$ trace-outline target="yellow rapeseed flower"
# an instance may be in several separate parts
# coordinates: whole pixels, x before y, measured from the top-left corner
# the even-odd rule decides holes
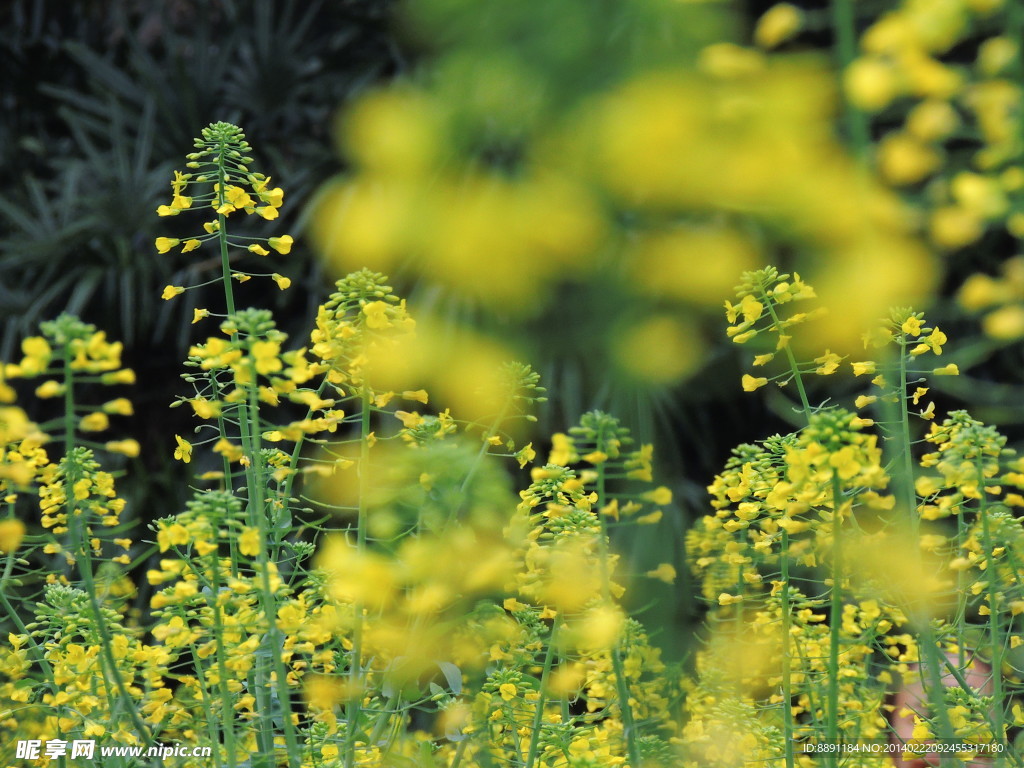
[[[268,239],[268,243],[272,249],[276,250],[279,254],[288,254],[292,247],[294,241],[290,235],[285,235],[280,237],[272,237]]]
[[[414,400],[427,405],[429,398],[427,391],[420,388],[420,390],[406,390],[401,393],[401,398],[408,400]]]
[[[525,446],[518,452],[514,455],[519,464],[520,468],[525,467],[527,463],[533,461],[536,457],[536,451],[534,450],[531,442]]]
[[[384,329],[391,325],[386,313],[387,305],[384,301],[373,301],[367,303],[362,307],[362,311],[366,318],[366,323],[367,327],[375,329]]]
[[[258,530],[250,527],[245,527],[238,538],[238,547],[241,554],[254,557],[258,555],[260,550],[260,539]]]
[[[985,333],[992,338],[1004,340],[1014,340],[1024,337],[1024,305],[1012,304],[1000,308],[987,315],[982,322],[982,326]]]
[[[160,297],[165,300],[169,300],[184,293],[185,288],[181,286],[166,285]]]
[[[155,245],[159,253],[163,254],[169,252],[170,249],[178,245],[180,241],[179,239],[164,237],[158,237],[155,241]]]
[[[936,209],[932,215],[930,226],[930,234],[933,241],[937,244],[949,249],[961,248],[978,240],[984,232],[984,224],[980,217],[973,211],[958,205],[948,205]]]
[[[188,464],[191,460],[192,450],[192,445],[175,433],[175,438],[177,445],[174,452],[174,458],[180,460],[184,463]]]
[[[942,159],[938,151],[931,146],[905,133],[898,132],[887,135],[878,145],[878,165],[881,175],[891,184],[899,186],[918,183],[939,168]]]
[[[136,377],[135,372],[131,369],[123,369],[102,374],[101,381],[104,385],[119,384],[132,385],[136,383]]]
[[[64,386],[55,380],[47,380],[38,386],[35,391],[36,396],[42,399],[46,399],[58,396],[64,393]]]
[[[0,521],[0,553],[6,554],[15,552],[20,546],[24,537],[26,530],[24,523],[20,520],[11,518]]]
[[[130,416],[134,414],[134,409],[130,400],[122,397],[107,402],[103,404],[102,408],[105,413],[116,415]]]
[[[768,49],[776,47],[794,36],[801,29],[803,22],[803,16],[801,10],[788,3],[780,3],[769,9],[759,20],[754,32],[754,40],[758,46]]]
[[[764,377],[754,377],[748,374],[744,374],[741,381],[743,390],[747,392],[752,392],[764,386],[768,383],[768,379]]]
[[[661,563],[656,569],[646,572],[645,576],[660,580],[668,584],[673,584],[677,576],[676,569],[670,563]]]
[[[105,413],[99,412],[95,412],[87,415],[82,418],[79,425],[82,431],[89,432],[98,432],[106,430],[109,426],[109,419]]]
[[[642,494],[642,498],[657,505],[666,505],[672,502],[672,491],[663,485],[653,490]]]
[[[879,58],[859,58],[849,65],[844,74],[844,84],[847,95],[853,105],[866,111],[873,112],[883,109],[896,97],[900,89],[896,73],[891,65]]]
[[[141,451],[140,445],[137,440],[131,439],[107,442],[104,447],[107,451],[133,458],[139,456]]]
[[[210,419],[218,417],[221,413],[221,403],[216,400],[208,400],[205,398],[199,397],[189,401],[196,415],[203,419]]]
[[[503,700],[509,701],[516,697],[518,691],[516,685],[509,683],[504,683],[499,686],[499,692]]]
[[[876,364],[872,361],[864,361],[862,362],[856,362],[852,363],[853,372],[855,376],[866,375],[864,374],[870,375],[876,373]]]
[[[815,369],[815,373],[819,375],[830,375],[837,370],[842,360],[840,356],[828,350],[821,356],[813,360],[819,366]]]
[[[901,327],[903,333],[913,336],[919,336],[921,332],[921,320],[917,317],[912,315],[905,320]]]

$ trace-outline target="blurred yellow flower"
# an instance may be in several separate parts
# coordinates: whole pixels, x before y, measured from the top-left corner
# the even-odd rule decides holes
[[[670,563],[661,563],[656,569],[646,572],[646,577],[657,579],[668,584],[674,584],[677,575],[676,570]]]
[[[762,48],[774,48],[794,36],[801,28],[803,24],[803,15],[801,10],[795,6],[788,3],[781,3],[774,6],[764,13],[758,21],[754,33],[754,41]]]
[[[20,546],[26,532],[26,527],[22,521],[14,518],[8,518],[0,521],[0,553],[9,554],[15,552]]]

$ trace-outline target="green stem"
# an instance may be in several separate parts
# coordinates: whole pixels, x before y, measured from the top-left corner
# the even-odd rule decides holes
[[[789,533],[783,528],[781,538],[781,549],[780,554],[782,587],[781,592],[782,636],[782,682],[784,737],[784,745],[786,768],[794,768],[795,761],[794,746],[794,721],[792,708],[791,629],[792,621],[790,600],[789,549]]]
[[[207,722],[208,731],[211,745],[220,745],[220,725],[215,717],[213,712],[208,703],[211,699],[210,692],[202,675],[196,675],[197,684],[202,691],[202,705]],[[203,666],[194,641],[188,643],[188,647],[194,668],[199,671]],[[213,752],[214,763],[216,768],[220,768],[221,764],[220,751],[215,747]],[[232,728],[233,718],[224,720],[223,726],[228,729]]]
[[[231,702],[232,698],[227,685],[228,673],[224,643],[220,641],[224,636],[219,600],[220,592],[220,577],[219,554],[215,549],[211,554],[212,562],[212,588],[213,598],[211,602],[211,609],[213,614],[214,630],[217,640],[215,644],[215,651],[218,674],[218,685],[221,701],[221,715],[223,720],[225,747],[228,753],[228,768],[236,768],[237,762],[236,758],[237,748],[235,743],[234,712]]]
[[[837,63],[841,74],[846,72],[856,56],[857,34],[854,7],[854,0],[832,0],[831,5],[832,20],[836,38],[836,51]],[[844,106],[844,118],[849,139],[858,160],[866,162],[869,143],[869,129],[866,115],[846,98]]]
[[[458,517],[466,498],[466,492],[473,478],[479,469],[488,453],[490,445],[490,438],[497,434],[512,405],[512,397],[504,404],[483,438],[482,444],[476,456],[459,489],[459,500],[457,504],[453,504],[446,523],[446,527],[451,525]]]
[[[915,572],[924,572],[919,544],[920,534],[920,520],[917,497],[913,481],[914,475],[908,401],[907,340],[902,332],[897,339],[899,346],[899,371],[900,381],[897,400],[899,407],[899,439],[892,441],[893,450],[900,451],[893,464],[897,469],[893,477],[896,495],[901,497],[908,517],[911,539],[912,558],[916,561]],[[927,681],[921,680],[931,712],[938,718],[941,738],[950,740],[954,739],[954,732],[944,700],[940,655],[935,634],[925,613],[927,606],[913,606],[914,621],[918,627],[918,643],[924,654],[923,663]],[[941,766],[953,765],[956,761],[947,754],[941,754],[939,758]]]
[[[226,455],[222,455],[222,463],[225,477],[223,486],[226,491],[233,491],[233,480],[234,474],[231,467],[231,463]],[[229,541],[229,549],[231,564],[231,575],[236,578],[239,574],[239,554],[235,545],[234,541]],[[223,389],[214,373],[210,378],[214,399],[222,400]],[[222,438],[228,439],[227,421],[223,413],[218,418],[218,431]],[[215,574],[219,579],[219,574],[215,570]],[[217,556],[215,552],[215,561]]]
[[[989,626],[992,659],[991,660],[995,723],[994,734],[998,744],[1005,744],[1004,704],[1002,669],[1003,639],[1000,634],[999,607],[997,601],[999,592],[996,583],[996,570],[992,559],[993,543],[991,535],[983,471],[982,459],[979,455],[976,464],[978,474],[979,502],[979,514],[982,524],[982,530],[987,559]]]
[[[353,643],[349,674],[351,696],[348,706],[346,741],[345,768],[351,768],[355,765],[356,735],[361,713],[363,610],[362,602],[357,600],[354,606],[354,618]],[[367,493],[369,489],[369,467],[370,399],[368,390],[364,387],[361,393],[360,432],[361,453],[359,467],[359,506],[357,516],[357,550],[361,554],[365,551],[367,532]]]
[[[623,728],[623,736],[627,749],[627,755],[631,768],[638,768],[640,764],[639,752],[633,719],[628,682],[626,678],[621,653],[621,638],[610,651]],[[611,604],[609,559],[610,555],[607,521],[604,515],[598,514],[601,526],[601,532],[599,538],[599,557],[602,581],[603,600],[607,604]],[[606,480],[604,463],[597,466],[598,475],[597,484],[598,504],[603,504],[606,497]],[[603,436],[598,435],[600,445]]]
[[[966,620],[967,600],[967,594],[966,575],[963,569],[957,569],[957,610],[955,618],[957,636],[958,658],[958,668],[963,669],[966,663],[965,637],[964,632]],[[957,515],[957,547],[956,552],[958,556],[962,553],[966,534],[966,522],[962,513]]]
[[[899,423],[900,431],[900,439],[894,442],[894,448],[900,452],[899,458],[902,466],[893,479],[898,494],[902,496],[910,524],[910,529],[916,551],[920,528],[920,518],[917,508],[917,498],[913,481],[914,473],[911,446],[912,441],[909,420],[909,410],[907,398],[908,378],[906,342],[905,336],[901,334],[899,338],[899,372],[900,380],[898,394],[900,413]]]
[[[841,520],[842,494],[839,475],[833,470],[832,479],[833,517],[832,524],[832,553],[829,667],[828,694],[828,706],[826,730],[826,742],[835,745],[839,739],[839,647],[841,640],[840,634],[842,623],[843,602],[842,597],[842,571]],[[838,767],[838,753],[830,753],[830,764]]]
[[[259,725],[256,737],[259,750],[259,754],[253,761],[254,765],[264,768],[273,768],[276,764],[275,736],[270,715],[271,709],[271,702],[264,664],[260,662],[256,666],[254,671],[249,674],[247,683],[249,688],[253,692],[256,703],[256,711],[261,713]]]
[[[548,640],[539,687],[539,697],[537,701],[532,726],[532,730],[525,768],[533,768],[536,760],[539,747],[541,728],[542,728],[547,682],[551,670],[558,629],[558,616],[553,621],[551,634]]]
[[[288,765],[297,768],[300,758],[298,743],[291,715],[290,695],[284,663],[278,650],[283,643],[282,633],[276,625],[277,601],[270,584],[269,559],[265,547],[261,547],[256,562],[260,575],[259,601],[268,626],[264,641],[269,649],[285,737]],[[256,389],[257,373],[253,359],[250,363],[251,384],[248,388],[248,402],[239,403],[239,425],[244,452],[249,461],[245,471],[248,501],[247,518],[249,526],[260,531],[260,541],[269,541],[264,500],[259,431],[259,409]],[[226,306],[229,316],[235,314],[225,215],[219,213],[217,235],[221,253],[222,275]],[[261,654],[257,662],[256,671],[257,697],[266,701],[265,691],[270,685],[266,656]],[[227,146],[221,145],[218,152],[218,206],[224,205],[227,174],[225,166]],[[261,723],[261,734],[264,746],[274,749],[273,722],[269,711],[265,710]],[[266,757],[274,765],[277,759],[271,754]]]
[[[261,547],[256,558],[261,577],[260,590],[260,604],[267,621],[266,643],[271,650],[271,663],[275,678],[274,682],[282,718],[289,766],[297,768],[300,758],[297,738],[294,727],[286,670],[280,650],[284,643],[283,632],[277,626],[277,600],[270,583],[270,562],[265,545]],[[248,413],[242,411],[240,419],[246,453],[250,460],[250,466],[246,467],[246,476],[249,493],[248,517],[249,525],[259,530],[260,542],[269,542],[269,533],[267,524],[261,451],[259,403],[256,386],[257,374],[254,359],[250,356],[250,373],[252,383],[249,387]],[[264,670],[264,662],[260,662],[258,670]]]
[[[780,557],[782,586],[780,596],[782,619],[782,678],[783,700],[784,745],[786,768],[794,768],[795,763],[794,744],[795,725],[792,710],[792,610],[790,594],[789,551],[789,532],[782,528]],[[788,343],[783,349],[794,381],[796,385],[805,421],[810,422],[812,411],[797,360]],[[778,334],[782,333],[781,323],[772,301],[762,288],[761,295],[761,302],[768,310]]]
[[[805,417],[809,422],[812,412],[799,366],[790,345],[786,344],[783,348],[793,379],[796,385],[801,405]],[[784,330],[774,305],[773,300],[762,287],[760,301],[768,311],[777,334],[781,337]]]
[[[290,471],[285,481],[281,494],[283,503],[288,504],[291,497],[297,472],[298,464],[301,456],[302,448],[305,442],[305,435],[303,434],[296,442],[289,459],[288,467]],[[316,394],[317,398],[321,398],[329,384],[328,380],[324,378],[317,389]],[[314,409],[308,408],[305,419],[311,418]]]
[[[71,365],[70,349],[65,340],[62,351],[65,394],[65,462],[66,510],[69,529],[73,531],[77,540],[74,545],[82,581],[101,642],[101,656],[108,669],[109,679],[113,680],[120,701],[133,725],[147,747],[153,743],[153,736],[139,716],[134,702],[128,690],[113,652],[111,635],[98,598],[91,560],[91,544],[88,532],[88,520],[84,515],[78,520],[72,488],[77,478],[72,471],[73,465],[71,455],[75,448],[74,393],[74,375]]]
[[[221,257],[222,275],[226,305],[228,315],[234,315],[235,307],[231,279],[232,271],[230,265],[226,227],[226,217],[218,212],[217,220],[218,224],[217,232]],[[219,150],[218,157],[218,208],[226,203],[225,192],[227,177],[225,166],[225,156],[226,146],[222,145]]]
[[[459,744],[457,748],[450,768],[459,768],[461,764],[466,747],[468,744],[469,738],[467,735]]]

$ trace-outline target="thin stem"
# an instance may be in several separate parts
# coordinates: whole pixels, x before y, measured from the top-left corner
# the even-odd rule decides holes
[[[552,628],[545,654],[539,686],[538,697],[532,725],[532,730],[525,768],[533,768],[536,760],[539,747],[541,728],[542,728],[547,682],[551,670],[558,630],[558,616],[553,621]]]
[[[621,638],[611,650],[611,657],[623,727],[623,737],[626,743],[628,761],[631,766],[640,766],[639,750],[636,738],[631,706],[629,700],[630,694],[621,654]],[[605,603],[610,605],[611,599],[609,561],[609,540],[607,522],[605,516],[598,513],[601,529],[599,540],[599,557],[602,580],[602,590]],[[603,503],[606,496],[606,480],[604,463],[597,466],[598,475],[597,482],[598,503]]]
[[[913,481],[914,475],[907,389],[908,385],[907,344],[905,333],[898,336],[899,352],[899,371],[900,381],[898,393],[899,417],[899,439],[892,442],[894,450],[900,451],[893,465],[897,468],[893,478],[897,495],[901,496],[905,507],[911,535],[911,557],[915,560],[917,572],[922,572],[923,566],[919,544],[920,532],[920,520],[917,497]],[[914,606],[918,627],[918,645],[923,649],[925,657],[922,661],[928,681],[921,680],[930,709],[937,717],[942,738],[952,740],[954,733],[944,699],[940,657],[934,632],[924,612],[927,608]],[[941,754],[940,765],[952,765],[955,761],[947,754]]]
[[[898,393],[900,416],[899,421],[900,439],[894,442],[894,446],[900,453],[899,459],[902,466],[895,474],[894,484],[898,492],[902,497],[910,525],[910,529],[915,545],[915,551],[920,528],[920,517],[917,510],[917,498],[913,482],[914,471],[913,466],[913,459],[910,446],[912,442],[909,420],[909,410],[907,399],[908,376],[906,342],[905,336],[901,334],[899,338],[899,371],[900,381]]]
[[[783,527],[781,537],[781,547],[780,556],[782,585],[780,596],[782,619],[782,678],[783,700],[784,745],[786,768],[794,768],[795,763],[794,744],[795,725],[792,709],[792,609],[790,595],[789,550],[789,533]],[[796,384],[802,410],[807,422],[810,422],[812,411],[797,360],[788,344],[783,348],[793,379]],[[778,333],[782,333],[781,323],[770,298],[763,289],[761,295],[762,304],[767,308]]]
[[[259,601],[268,626],[264,641],[271,650],[269,663],[272,667],[278,702],[281,710],[289,767],[296,768],[300,759],[298,743],[291,715],[290,695],[284,663],[278,649],[283,643],[282,633],[276,625],[277,601],[270,584],[269,559],[265,547],[261,547],[255,561],[260,574]],[[250,360],[251,383],[248,387],[249,399],[238,404],[239,425],[244,452],[249,461],[245,469],[247,492],[247,520],[249,526],[258,530],[262,543],[268,540],[259,431],[259,407],[255,383],[258,379],[254,361]],[[229,316],[235,314],[235,308],[228,251],[228,237],[225,215],[218,213],[217,236],[221,252],[222,275],[226,306]],[[227,178],[226,163],[226,144],[219,147],[217,164],[218,184],[217,191],[218,207],[224,205]],[[267,657],[261,653],[256,666],[257,695],[261,701],[266,701],[265,693],[270,685]],[[261,737],[264,749],[274,749],[273,723],[269,711],[265,710],[261,722]],[[267,756],[273,765],[277,761],[272,753]]]
[[[812,411],[797,360],[790,346],[786,344],[783,348],[793,379],[796,385],[804,416],[809,422]],[[761,291],[761,302],[768,311],[777,334],[782,335],[783,329],[772,299],[768,295],[762,286]]]
[[[128,690],[113,653],[112,638],[98,598],[90,554],[91,544],[87,530],[88,520],[87,515],[77,516],[74,495],[71,491],[76,479],[72,471],[71,455],[75,447],[74,396],[74,373],[72,369],[70,348],[65,340],[62,351],[65,394],[65,461],[66,507],[69,527],[74,531],[76,552],[83,585],[101,642],[101,656],[105,662],[121,703],[127,711],[128,716],[147,748],[153,741],[153,736],[139,716],[134,702]]]
[[[994,734],[999,744],[1003,744],[1005,740],[1004,707],[1002,669],[1003,639],[1000,635],[999,609],[997,604],[998,594],[995,569],[992,562],[993,543],[991,533],[983,471],[982,458],[979,456],[976,462],[979,492],[979,515],[981,519],[984,544],[987,556],[989,627],[992,659],[991,660],[995,722]]]
[[[464,753],[469,740],[467,735],[459,744],[457,748],[450,768],[460,768]]]
[[[351,768],[355,765],[356,735],[361,713],[363,614],[363,603],[357,600],[353,606],[354,616],[353,643],[349,673],[350,687],[350,698],[348,706],[346,741],[345,768]],[[365,551],[366,541],[367,493],[369,489],[369,465],[370,401],[369,392],[365,387],[361,393],[360,432],[361,453],[358,470],[359,484],[359,507],[357,515],[357,550],[361,554]]]
[[[854,9],[854,0],[832,0],[831,5],[832,20],[836,38],[836,52],[837,62],[840,72],[844,73],[856,57],[856,21]],[[844,106],[844,120],[855,155],[862,162],[866,160],[869,143],[869,129],[866,115],[846,98]]]
[[[841,640],[840,633],[842,622],[843,603],[842,598],[842,572],[841,519],[842,493],[838,473],[833,470],[832,479],[833,516],[832,525],[832,551],[830,629],[829,673],[828,688],[828,707],[826,729],[826,739],[829,744],[837,744],[839,737],[839,647]],[[830,753],[830,765],[838,766],[838,753]]]
[[[782,587],[780,596],[782,620],[782,674],[784,741],[786,768],[794,768],[795,761],[794,748],[794,721],[792,709],[791,631],[792,620],[790,600],[789,549],[789,535],[787,529],[782,529],[780,558]]]
[[[202,695],[201,705],[208,722],[207,723],[211,745],[220,745],[220,725],[208,703],[211,699],[210,692],[202,675],[197,675],[196,679]],[[188,642],[188,649],[191,657],[193,666],[197,669],[202,669],[202,664],[195,642]],[[213,749],[213,756],[216,768],[221,767],[220,749]],[[232,729],[232,720],[225,720],[223,724],[225,728]]]
[[[228,240],[226,228],[226,216],[218,213],[218,227],[217,232],[220,250],[222,270],[222,274],[227,312],[231,315],[235,314],[235,308],[231,278],[232,273],[228,250]],[[226,146],[222,144],[218,153],[218,208],[225,204],[226,173],[225,164],[225,156]]]
[[[220,694],[221,713],[224,729],[225,747],[228,753],[228,768],[235,768],[237,764],[235,739],[234,716],[232,705],[232,698],[227,683],[229,679],[224,643],[219,641],[224,636],[219,599],[220,593],[220,577],[219,554],[215,549],[211,554],[212,564],[212,586],[213,598],[211,606],[213,616],[215,636],[219,639],[215,644],[215,651],[218,674],[218,686]]]
[[[453,505],[445,525],[450,525],[456,521],[466,498],[466,493],[473,478],[482,465],[490,446],[490,438],[496,435],[500,427],[512,405],[512,396],[504,404],[483,438],[481,446],[475,457],[474,461],[460,486],[459,493],[459,502]]]
[[[295,728],[291,715],[291,700],[283,658],[279,650],[284,644],[283,632],[277,627],[277,600],[270,583],[270,563],[265,546],[262,546],[256,558],[261,577],[260,603],[267,621],[266,643],[271,647],[271,665],[273,669],[278,702],[281,709],[289,765],[295,768],[299,760],[299,751]],[[249,525],[259,530],[260,540],[265,543],[269,541],[269,533],[266,519],[260,438],[259,403],[256,387],[257,375],[255,359],[251,357],[250,372],[252,383],[249,387],[248,413],[239,414],[246,452],[250,459],[250,465],[246,469],[246,476],[249,493]],[[262,661],[257,669],[262,670],[265,665]]]

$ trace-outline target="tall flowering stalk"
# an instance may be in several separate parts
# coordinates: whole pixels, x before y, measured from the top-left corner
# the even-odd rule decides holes
[[[212,400],[200,395],[197,415],[217,414],[219,440],[227,442],[240,438],[246,500],[246,530],[237,550],[253,557],[259,585],[259,601],[266,626],[256,661],[255,695],[263,711],[259,741],[269,757],[276,749],[270,709],[279,708],[289,766],[298,766],[299,752],[285,667],[280,654],[285,638],[278,624],[278,598],[272,584],[271,563],[276,562],[280,547],[272,544],[270,521],[273,515],[266,496],[268,469],[262,443],[259,378],[281,369],[278,354],[283,335],[275,331],[269,313],[254,310],[236,311],[232,280],[247,281],[252,275],[232,268],[231,249],[243,249],[264,256],[269,253],[262,242],[281,253],[289,253],[292,242],[291,236],[264,238],[231,236],[227,218],[238,211],[268,220],[276,219],[283,200],[283,190],[269,187],[270,178],[249,170],[251,148],[238,126],[219,122],[204,129],[186,166],[195,173],[174,172],[172,202],[157,209],[160,216],[176,216],[198,204],[208,203],[217,216],[203,224],[204,234],[181,241],[164,237],[156,239],[157,250],[163,253],[180,243],[183,254],[200,248],[204,242],[213,241],[219,249],[226,313],[222,328],[229,337],[221,363],[229,359],[230,377],[208,376]],[[191,444],[177,436],[176,457],[188,462],[191,457]],[[197,350],[201,368],[213,371],[221,366],[210,363],[210,347]],[[167,286],[162,297],[170,299],[186,290],[181,287]],[[226,486],[231,487],[232,471],[226,458]],[[288,280],[274,273],[273,278],[284,289]],[[198,310],[196,321],[211,314],[206,310]],[[276,693],[273,702],[266,695],[271,688]]]

